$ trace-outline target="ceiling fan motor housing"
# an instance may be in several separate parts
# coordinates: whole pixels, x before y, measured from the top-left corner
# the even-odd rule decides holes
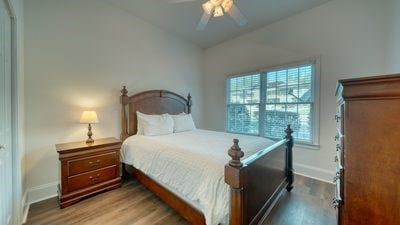
[[[210,0],[203,4],[203,8],[206,13],[211,15],[212,13],[214,17],[217,17],[222,16],[232,8],[233,4],[233,0]]]

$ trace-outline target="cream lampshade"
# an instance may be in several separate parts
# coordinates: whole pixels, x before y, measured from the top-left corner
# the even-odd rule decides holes
[[[94,141],[92,138],[93,132],[92,134],[91,128],[92,130],[91,124],[98,123],[99,123],[98,116],[97,118],[97,113],[94,111],[84,111],[82,114],[80,119],[80,123],[87,124],[88,124],[88,131],[87,136],[88,134],[88,140],[87,138],[86,143],[93,143]]]

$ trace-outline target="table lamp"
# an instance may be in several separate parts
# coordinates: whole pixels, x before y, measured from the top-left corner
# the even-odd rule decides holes
[[[90,144],[94,142],[94,141],[92,138],[93,132],[92,134],[91,128],[92,130],[91,124],[98,123],[99,121],[97,115],[95,111],[84,111],[80,119],[80,123],[87,124],[88,124],[88,131],[87,136],[88,134],[88,140],[87,138],[86,143]]]

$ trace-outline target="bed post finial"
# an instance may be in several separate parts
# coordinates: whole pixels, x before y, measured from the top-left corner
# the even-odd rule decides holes
[[[290,123],[285,130],[286,136],[285,135],[286,140],[287,150],[287,166],[286,164],[287,170],[287,174],[288,184],[286,188],[289,193],[293,188],[294,177],[293,160],[293,145],[294,143],[292,135],[293,131],[290,126]]]
[[[231,155],[232,160],[229,161],[229,165],[233,167],[237,167],[239,168],[243,166],[242,162],[240,160],[244,155],[244,153],[239,146],[239,140],[237,139],[233,139],[234,144],[233,145],[229,150],[228,153],[230,157]]]
[[[190,114],[191,113],[192,99],[190,92],[187,97],[187,101],[188,113]]]
[[[285,130],[286,135],[285,138],[287,139],[291,139],[289,140],[293,141],[293,136],[292,138],[293,129],[292,131],[291,126],[292,125],[288,124],[286,129]]]
[[[126,105],[127,105],[129,101],[129,97],[127,96],[128,90],[127,92],[126,86],[123,86],[123,90],[122,88],[121,93],[122,94],[120,98],[121,106],[121,131],[120,138],[122,141],[129,137],[128,132],[128,122],[126,112]]]

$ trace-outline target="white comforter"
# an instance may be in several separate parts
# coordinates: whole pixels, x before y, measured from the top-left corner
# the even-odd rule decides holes
[[[252,154],[273,144],[272,140],[259,137],[233,134],[203,130],[197,130],[158,136],[152,136],[134,135],[125,140],[122,147],[122,161],[128,165],[132,165],[138,169],[166,185],[176,190],[178,195],[197,203],[205,217],[207,225],[216,225],[219,223],[227,223],[227,216],[229,212],[229,187],[224,181],[224,165],[229,162],[230,158],[227,153],[228,149],[233,145],[232,138],[239,138],[239,145],[245,153],[244,158]]]

